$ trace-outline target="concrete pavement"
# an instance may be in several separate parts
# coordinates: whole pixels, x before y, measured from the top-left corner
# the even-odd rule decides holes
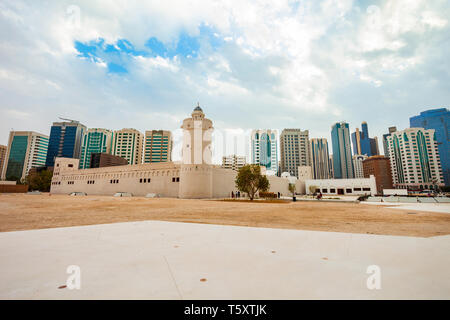
[[[243,227],[152,221],[111,224],[0,233],[0,299],[7,299],[450,299],[450,278],[447,273],[450,262],[450,236],[422,238]],[[69,265],[78,265],[81,271],[81,289],[57,288],[65,285],[68,277],[66,270]],[[369,265],[378,265],[381,272],[381,289],[368,290],[366,283],[369,276],[366,272]]]

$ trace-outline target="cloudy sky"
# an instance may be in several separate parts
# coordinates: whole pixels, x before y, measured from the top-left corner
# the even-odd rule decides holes
[[[230,0],[178,1],[162,0],[140,1],[127,0],[92,1],[42,1],[0,0],[0,144],[6,144],[9,130],[31,130],[49,134],[50,124],[60,116],[79,120],[87,126],[114,129],[132,127],[140,130],[161,129],[176,130],[198,101],[217,129],[237,134],[252,128],[294,128],[309,129],[311,137],[330,137],[330,127],[335,122],[344,120],[350,123],[351,131],[363,121],[367,121],[371,135],[381,136],[391,124],[403,129],[409,125],[409,117],[427,109],[448,106],[450,99],[450,3],[444,0],[342,1],[260,1]]]

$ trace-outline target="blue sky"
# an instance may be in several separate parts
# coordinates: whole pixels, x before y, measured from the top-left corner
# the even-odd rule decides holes
[[[381,137],[392,124],[402,129],[408,126],[409,117],[429,108],[448,107],[450,95],[450,6],[447,1],[404,0],[392,1],[268,1],[56,1],[16,1],[0,2],[0,113],[0,144],[6,144],[9,130],[32,130],[48,134],[52,122],[57,121],[59,116],[77,119],[88,126],[115,129],[131,127],[141,130],[160,129],[176,130],[198,101],[217,129],[237,133],[254,128],[294,128],[309,129],[311,137],[329,137],[332,123],[343,120],[349,122],[352,131],[366,120],[371,134]]]

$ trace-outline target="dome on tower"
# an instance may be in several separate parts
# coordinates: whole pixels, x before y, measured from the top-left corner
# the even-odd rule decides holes
[[[194,112],[197,111],[203,112],[203,111],[200,106],[199,103],[198,103],[194,110]]]

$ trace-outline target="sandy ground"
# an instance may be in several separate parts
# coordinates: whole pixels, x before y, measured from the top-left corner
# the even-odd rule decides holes
[[[450,234],[450,214],[402,210],[382,206],[370,206],[354,203],[294,202],[286,203],[249,203],[208,200],[152,199],[135,197],[131,198],[117,198],[106,196],[73,197],[65,195],[53,195],[1,194],[0,199],[0,231],[11,231],[89,225],[132,221],[155,220],[261,227],[357,233],[427,237]]]

